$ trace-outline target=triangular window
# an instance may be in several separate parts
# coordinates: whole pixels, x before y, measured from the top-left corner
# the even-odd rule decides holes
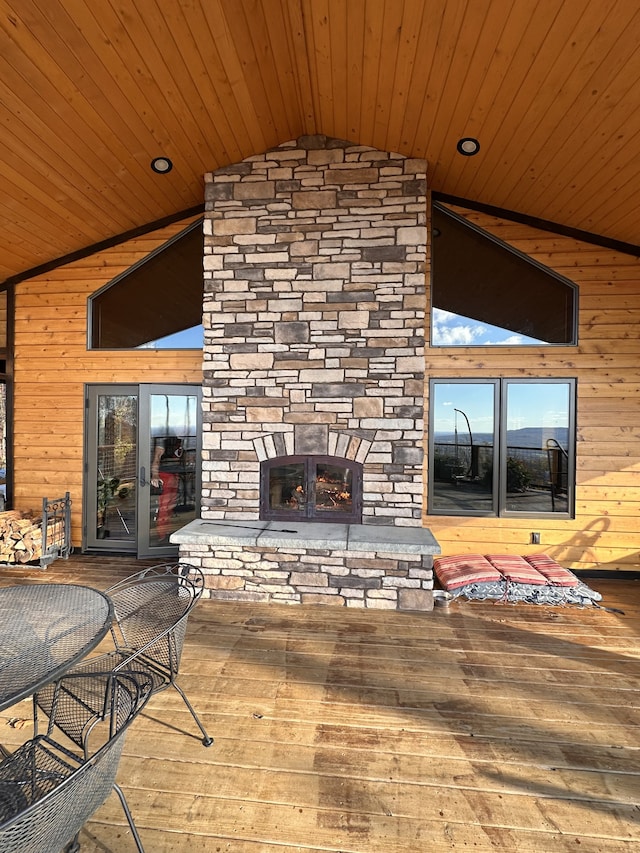
[[[90,349],[129,349],[142,348],[165,349],[201,349],[203,345],[202,311],[203,307],[203,245],[202,220],[198,220],[150,255],[113,280],[90,298],[89,305]]]
[[[432,213],[432,317],[431,346],[568,345],[577,344],[577,289],[574,284],[493,236],[468,222],[443,205],[435,202]]]

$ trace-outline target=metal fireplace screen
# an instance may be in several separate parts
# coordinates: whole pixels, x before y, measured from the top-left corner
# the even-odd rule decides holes
[[[342,458],[318,456],[290,456],[267,460],[261,464],[261,492],[260,515],[262,519],[292,520],[292,519],[333,522],[362,523],[362,465]]]

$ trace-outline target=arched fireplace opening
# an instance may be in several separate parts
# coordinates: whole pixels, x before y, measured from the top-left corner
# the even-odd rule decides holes
[[[266,520],[302,520],[319,522],[362,523],[362,464],[340,457],[311,455],[305,456],[298,455],[274,458],[262,461],[260,472],[260,518]]]

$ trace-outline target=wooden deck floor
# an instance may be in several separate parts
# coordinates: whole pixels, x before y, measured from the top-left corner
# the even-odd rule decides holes
[[[624,610],[624,615],[604,610],[458,602],[427,615],[316,607],[199,602],[189,624],[180,681],[216,741],[209,749],[201,745],[191,718],[175,690],[156,695],[129,734],[119,774],[147,853],[308,853],[436,853],[453,850],[531,853],[640,851],[640,582],[591,580],[607,606]],[[82,853],[135,853],[118,800],[113,794],[82,832]],[[105,587],[136,567],[130,561],[71,558],[40,572],[28,572],[23,581],[65,580]],[[28,703],[1,715],[0,741],[17,744],[29,736],[30,724],[21,729],[8,724],[11,717],[30,717]],[[22,570],[0,573],[0,583],[15,582]]]

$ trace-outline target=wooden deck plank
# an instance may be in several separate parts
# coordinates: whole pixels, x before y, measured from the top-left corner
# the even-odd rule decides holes
[[[589,583],[604,594],[603,604],[622,610],[509,606],[458,601],[427,615],[201,601],[190,618],[179,680],[216,742],[206,750],[196,728],[178,693],[170,689],[153,697],[127,738],[119,776],[148,853],[232,851],[236,853],[438,853],[458,849],[528,853],[631,853],[639,848],[640,738],[639,582],[594,580]],[[72,557],[43,571],[0,571],[0,583],[56,581],[87,583],[104,588],[139,567],[135,560]],[[135,849],[118,800],[112,795],[81,833],[83,853],[126,853]],[[0,715],[0,742],[16,746],[31,735],[29,700]]]

